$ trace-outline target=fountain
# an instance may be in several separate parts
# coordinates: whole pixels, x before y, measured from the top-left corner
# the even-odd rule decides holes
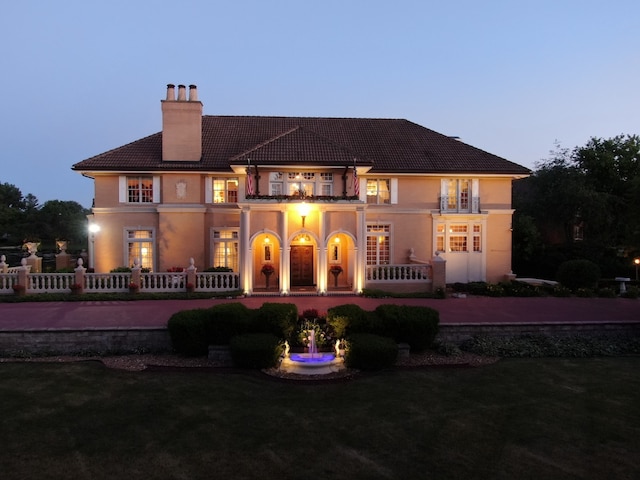
[[[343,358],[339,355],[339,342],[336,343],[336,353],[324,352],[318,352],[316,341],[315,329],[311,329],[309,337],[309,346],[308,353],[289,353],[289,347],[287,342],[285,350],[285,356],[281,364],[280,369],[285,372],[303,375],[323,375],[340,371],[344,368]]]

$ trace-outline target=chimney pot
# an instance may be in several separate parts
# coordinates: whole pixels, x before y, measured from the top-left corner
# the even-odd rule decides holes
[[[189,101],[198,101],[197,90],[197,86],[192,84],[193,85],[189,85]]]
[[[175,99],[175,85],[171,84],[167,84],[167,93],[166,100],[169,101],[174,101]]]
[[[178,85],[178,101],[186,101],[186,89],[185,85]]]

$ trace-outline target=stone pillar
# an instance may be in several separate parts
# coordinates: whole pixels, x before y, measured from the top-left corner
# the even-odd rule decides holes
[[[28,274],[27,263],[28,265],[27,259],[23,257],[21,260],[21,267],[23,267],[18,270],[18,284],[24,286],[26,291],[29,287]]]
[[[134,260],[134,265],[132,269],[132,272],[130,284],[136,285],[138,289],[132,289],[130,285],[130,289],[131,290],[139,290],[141,287],[141,268],[140,259],[136,258]]]
[[[56,270],[66,269],[70,267],[70,255],[66,252],[67,246],[67,241],[57,241],[56,243],[61,253],[56,254],[55,259],[56,257]]]
[[[36,256],[37,250],[40,243],[34,242],[27,242],[26,245],[30,255],[27,259],[27,264],[31,266],[31,273],[42,273],[42,259]]]
[[[195,288],[196,284],[196,274],[197,268],[195,267],[195,263],[194,258],[189,258],[189,266],[186,270],[187,275],[186,280],[186,288],[188,292]],[[189,285],[193,286],[191,289]]]
[[[84,262],[82,258],[78,258],[77,262],[77,266],[74,270],[75,276],[74,283],[82,287],[76,293],[83,293],[85,285],[85,278],[86,268],[83,267]]]
[[[432,258],[432,291],[436,291],[438,289],[446,289],[446,260],[437,255]]]

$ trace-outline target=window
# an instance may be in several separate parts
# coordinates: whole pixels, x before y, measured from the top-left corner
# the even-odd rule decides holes
[[[477,224],[473,224],[473,251],[476,252],[481,252],[482,250],[481,228],[481,225]]]
[[[152,229],[136,230],[126,230],[127,254],[127,265],[132,266],[136,263],[136,259],[140,261],[141,267],[153,271],[154,245],[154,233]]]
[[[467,252],[467,225],[453,225],[450,227],[449,246],[449,252]]]
[[[390,179],[367,179],[366,186],[367,204],[391,204],[390,185]]]
[[[234,272],[238,272],[239,258],[239,252],[238,231],[229,229],[212,230],[212,247],[213,267],[224,267],[231,268]]]
[[[474,179],[450,179],[442,181],[441,196],[440,200],[441,204],[441,210],[446,212],[479,213],[479,204],[478,191],[479,187],[478,180]]]
[[[238,199],[238,186],[239,182],[237,178],[214,178],[212,182],[213,186],[213,203],[237,203]]]
[[[153,203],[153,176],[140,176],[138,177],[127,177],[127,203]]]
[[[126,203],[141,204],[148,203],[160,203],[160,176],[140,175],[142,176],[119,176],[119,203]]]
[[[367,245],[367,250],[366,254],[367,258],[367,265],[382,265],[390,263],[390,225],[386,224],[372,224],[367,226],[367,237],[366,241]]]
[[[481,223],[450,223],[440,223],[436,225],[435,242],[435,250],[439,252],[482,252],[482,227]]]

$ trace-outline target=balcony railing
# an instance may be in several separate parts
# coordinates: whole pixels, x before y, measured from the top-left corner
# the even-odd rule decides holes
[[[440,209],[441,213],[480,213],[480,197],[472,197],[469,199],[454,197],[443,195],[445,196],[440,196]]]

